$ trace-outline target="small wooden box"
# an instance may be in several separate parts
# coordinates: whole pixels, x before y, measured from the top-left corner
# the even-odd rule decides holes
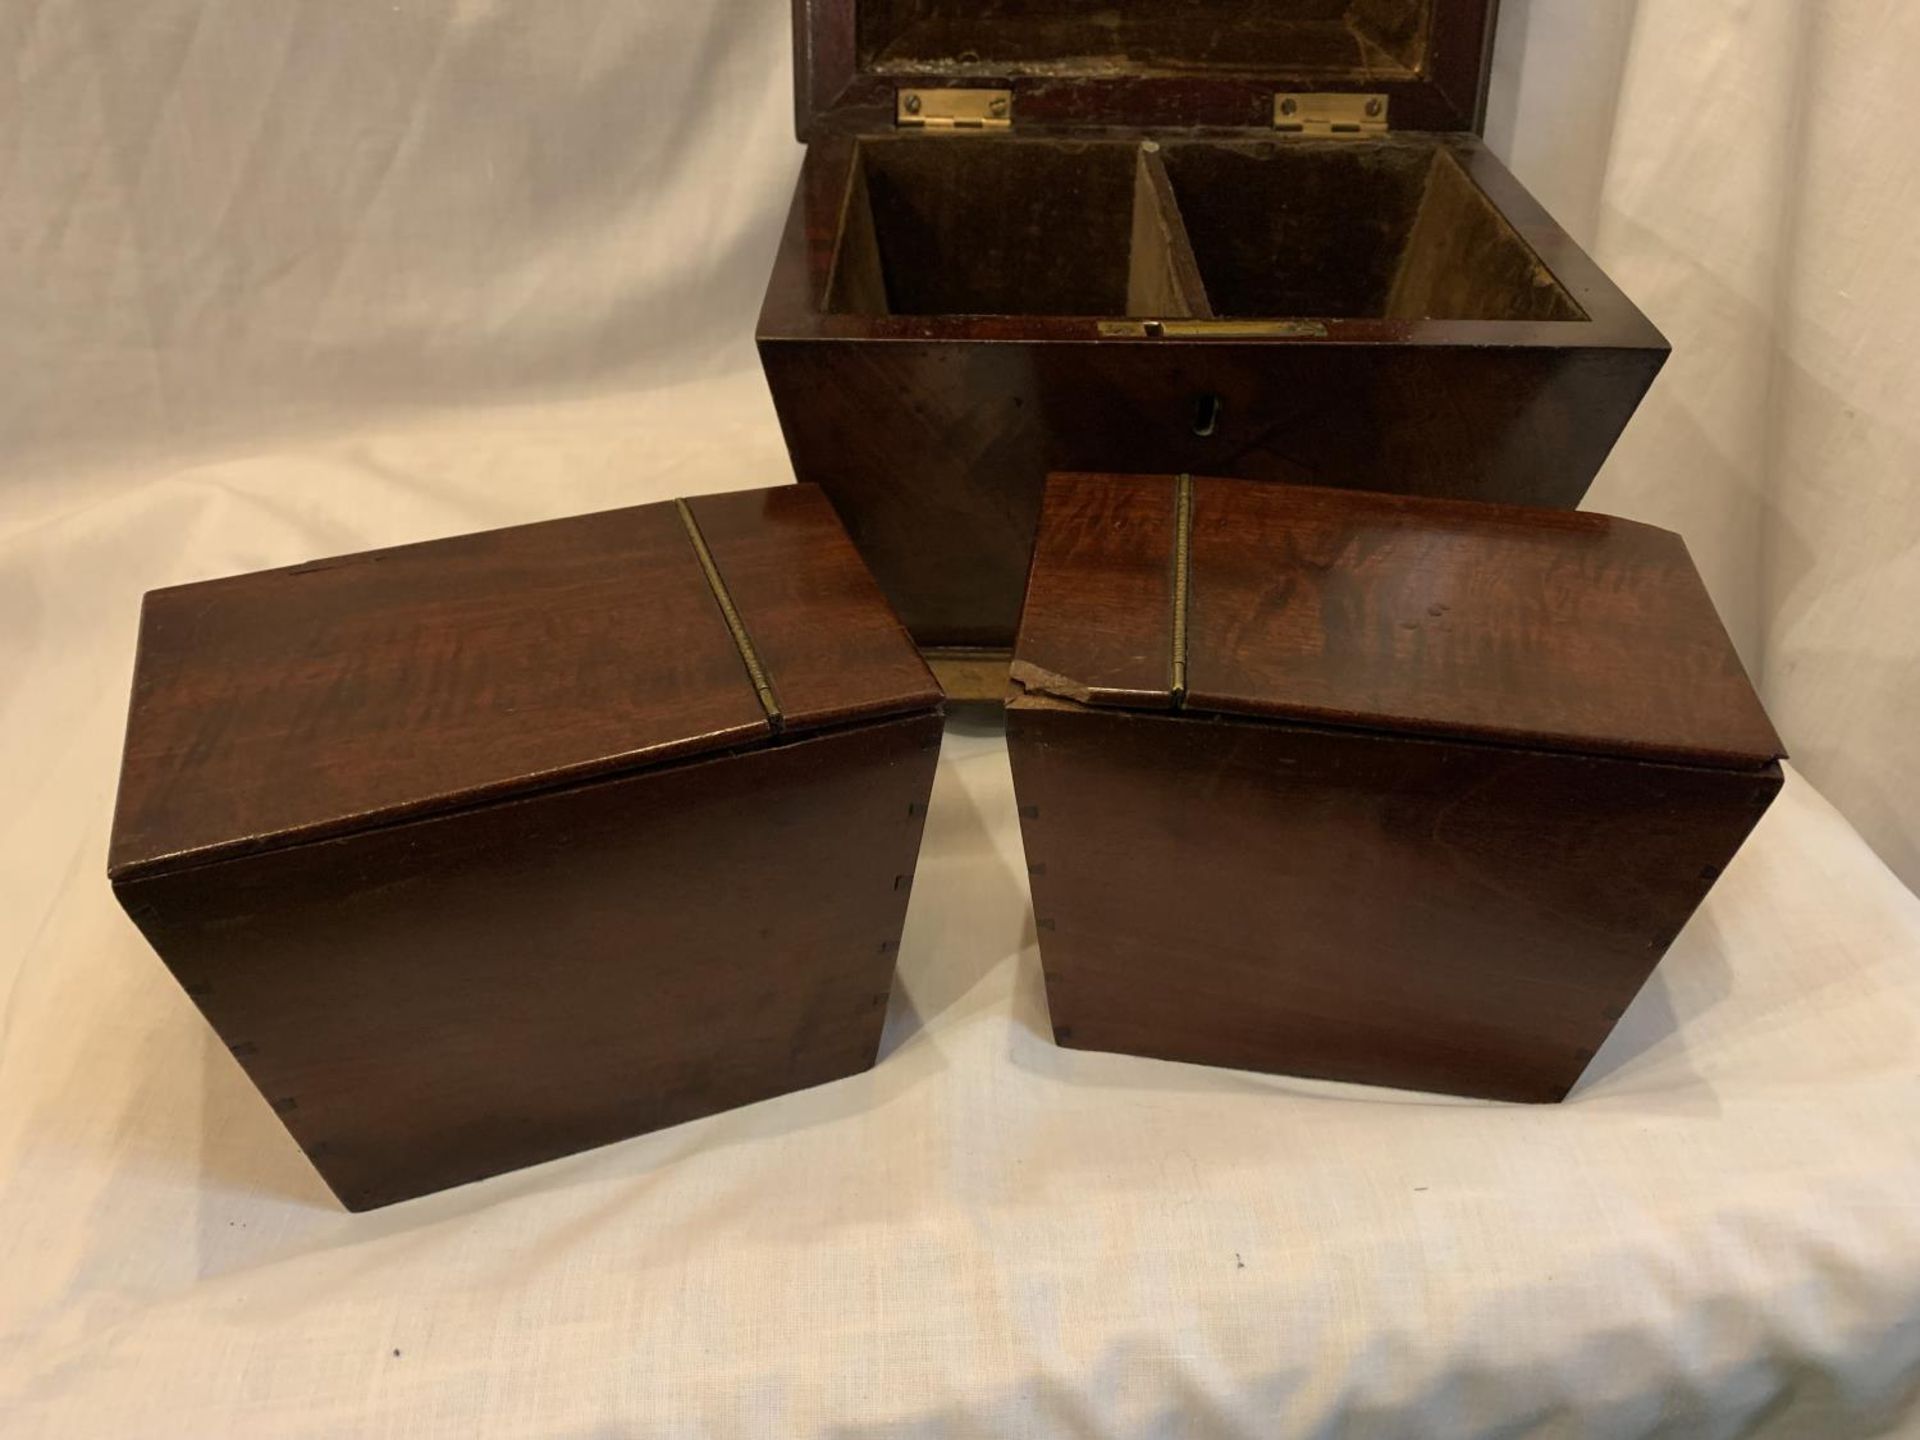
[[[1100,6],[1049,0],[795,0],[800,135],[810,146],[759,326],[761,355],[798,475],[825,487],[888,596],[938,669],[965,651],[1010,647],[1047,471],[1180,471],[1574,508],[1667,356],[1664,338],[1480,142],[1495,0],[1137,0]]]
[[[1233,1067],[1525,1101],[1562,1099],[1778,791],[1782,750],[1677,535],[1602,516],[1222,480],[1066,475],[1050,481],[1013,670],[1009,734],[1052,1020],[1061,1044]]]
[[[850,1074],[874,1063],[941,735],[941,694],[818,491],[791,486],[619,510],[152,592],[146,599],[110,861],[114,892],[344,1204],[367,1209]]]

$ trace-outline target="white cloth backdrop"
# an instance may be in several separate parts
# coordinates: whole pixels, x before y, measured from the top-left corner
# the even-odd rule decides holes
[[[1462,1104],[1056,1051],[1047,1039],[1002,746],[978,728],[949,736],[881,1067],[869,1076],[368,1217],[345,1217],[108,897],[102,871],[138,593],[159,584],[682,492],[770,483],[789,474],[748,338],[796,166],[783,0],[0,0],[0,1159],[0,1435],[1781,1435],[1834,1437],[1914,1428],[1920,1371],[1920,903],[1887,867],[1920,881],[1920,511],[1915,420],[1919,9],[1884,0],[1507,0],[1489,138],[1670,334],[1678,351],[1591,502],[1684,531],[1799,763],[1782,799],[1565,1108]]]
[[[1912,237],[1920,220],[1920,146],[1897,140],[1920,125],[1920,6],[1886,0],[1506,0],[1488,137],[1521,178],[1666,330],[1676,353],[1588,500],[1588,505],[1683,531],[1797,762],[1911,885],[1920,880],[1920,497],[1920,273]]]

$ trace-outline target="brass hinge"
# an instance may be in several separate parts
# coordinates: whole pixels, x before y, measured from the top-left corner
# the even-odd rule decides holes
[[[702,571],[766,717],[772,734],[780,735],[784,727],[784,717],[767,671],[752,641],[690,504],[685,499],[676,499],[674,503]]]
[[[1104,339],[1194,339],[1217,340],[1278,338],[1324,338],[1329,334],[1328,326],[1322,321],[1283,319],[1190,319],[1152,319],[1104,320],[1097,322],[1097,333]]]
[[[1011,89],[906,89],[898,93],[896,119],[899,127],[938,130],[1005,130],[1012,126],[1013,93]]]
[[[1389,129],[1389,96],[1380,94],[1336,93],[1280,93],[1274,98],[1274,128],[1282,132],[1327,137],[1347,137],[1381,134]]]

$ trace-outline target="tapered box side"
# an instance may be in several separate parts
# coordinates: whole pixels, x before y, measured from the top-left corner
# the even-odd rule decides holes
[[[385,1204],[853,1073],[874,1062],[940,740],[942,695],[818,490],[786,485],[556,520],[154,591],[145,602],[108,871],[120,901],[343,1202],[356,1210]]]
[[[1515,1101],[1563,1099],[1778,791],[1780,770],[1731,771],[1264,723],[1110,711],[1030,697],[1009,706],[1008,729],[1052,1024],[1063,1046]]]
[[[942,729],[939,716],[921,715],[116,885],[121,902],[342,1201],[353,1210],[382,1205],[857,1073],[876,1056]]]
[[[1783,750],[1678,535],[1609,516],[1185,476],[1062,474],[1050,477],[1012,672],[1007,726],[1052,1019],[1061,1044],[1201,1063],[1519,1101],[1564,1098],[1779,790]]]
[[[1190,472],[1266,481],[1301,482],[1572,509],[1579,504],[1665,356],[1640,350],[1378,346],[1356,348],[1190,342],[986,343],[952,339],[876,344],[845,340],[766,341],[760,348],[797,475],[826,491],[894,607],[922,647],[1006,648],[1013,643],[1046,473],[1056,470]],[[1218,398],[1214,435],[1197,437],[1194,424],[1208,396]]]
[[[1347,143],[1218,137],[1159,139],[1139,130],[1029,138],[823,136],[810,147],[759,322],[759,351],[797,475],[826,491],[887,596],[922,647],[1004,650],[1011,646],[1046,473],[1067,470],[1200,474],[1571,509],[1580,503],[1665,361],[1669,346],[1655,327],[1473,136],[1412,136]],[[1315,192],[1353,235],[1288,224],[1294,163],[1319,160],[1343,168]],[[1083,199],[1107,213],[1107,238],[1097,245],[1055,215]],[[1288,289],[1290,264],[1262,256],[1275,245],[1297,250],[1305,277]],[[1379,171],[1412,174],[1407,193],[1365,177]],[[1358,165],[1365,204],[1353,199],[1343,171]],[[1383,227],[1401,233],[1404,255],[1376,238]],[[1253,191],[1227,161],[1249,166],[1263,187]],[[980,191],[954,183],[979,169]]]

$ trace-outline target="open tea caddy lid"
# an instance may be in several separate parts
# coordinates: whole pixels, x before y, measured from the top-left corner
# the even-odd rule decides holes
[[[803,141],[825,128],[1065,126],[1214,127],[1328,134],[1354,130],[1477,131],[1483,118],[1497,0],[794,0],[798,131]]]

